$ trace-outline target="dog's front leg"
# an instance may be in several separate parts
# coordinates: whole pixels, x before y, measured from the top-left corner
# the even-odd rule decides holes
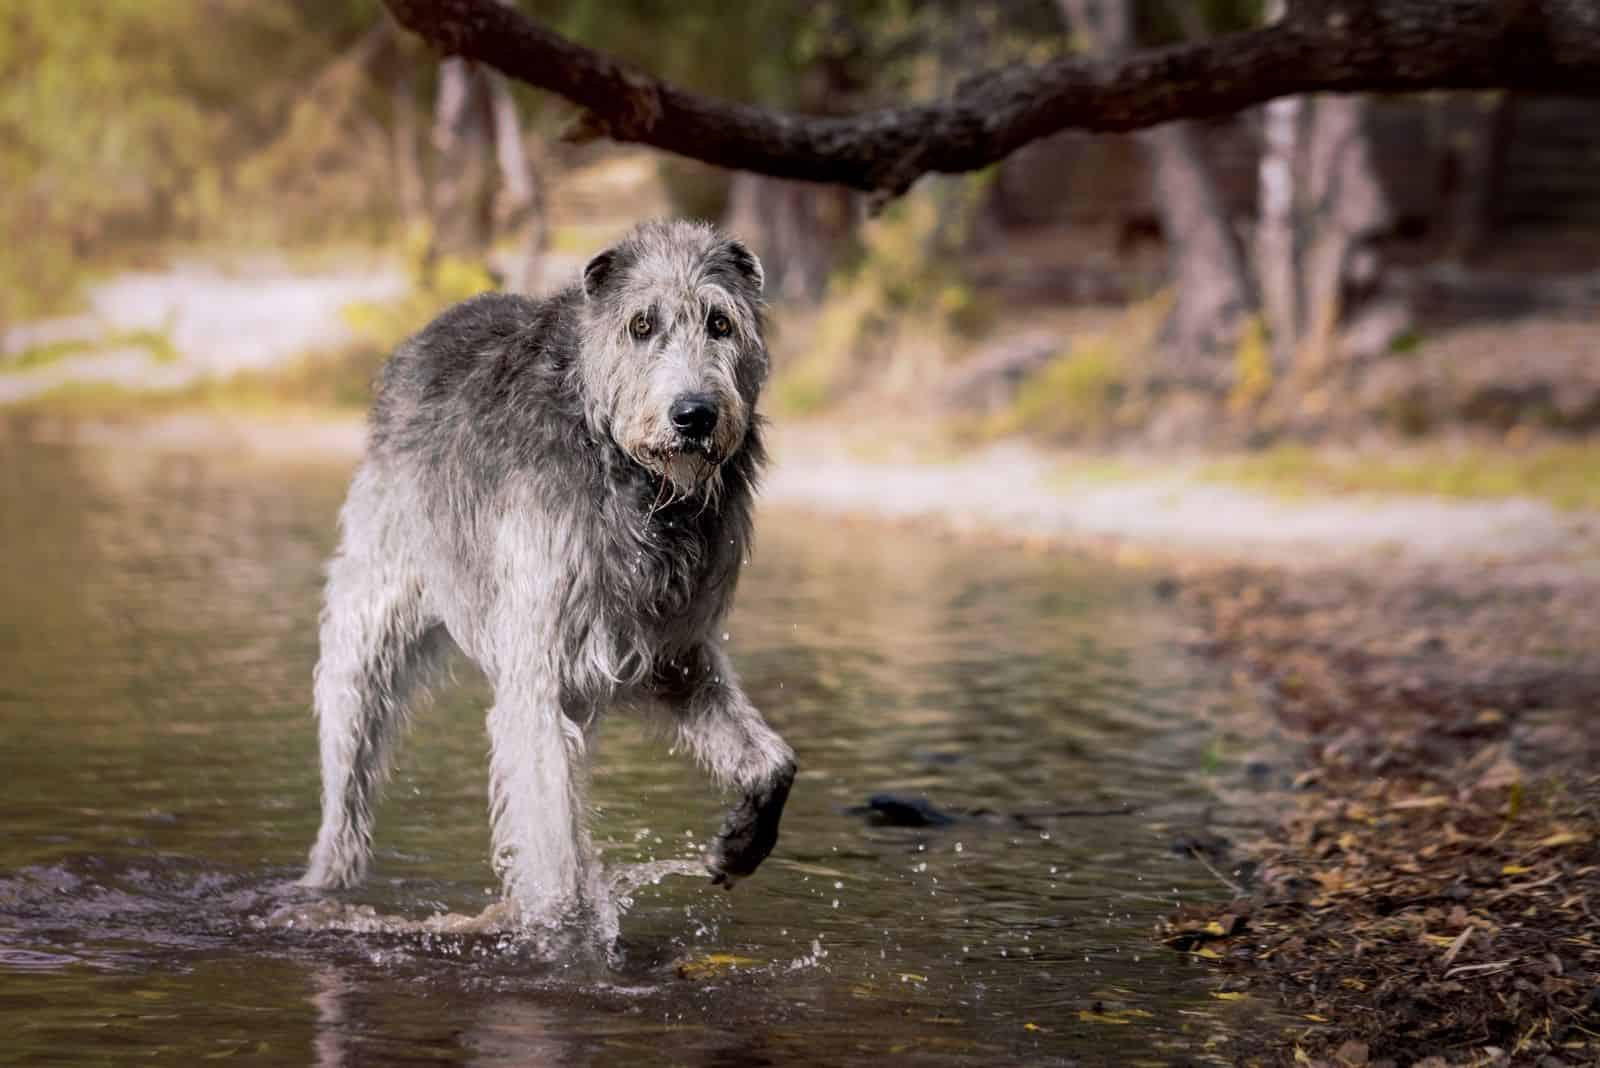
[[[673,735],[711,775],[719,785],[736,787],[743,795],[729,814],[705,858],[715,883],[729,886],[754,872],[776,844],[781,816],[797,769],[792,749],[770,728],[742,690],[724,653],[708,643],[659,666],[656,689],[671,710]]]
[[[583,729],[564,714],[554,681],[524,670],[495,680],[495,699],[487,724],[491,743],[490,784],[494,864],[503,881],[506,894],[526,923],[547,924],[561,920],[574,908],[585,904],[596,875],[585,819],[586,747]]]

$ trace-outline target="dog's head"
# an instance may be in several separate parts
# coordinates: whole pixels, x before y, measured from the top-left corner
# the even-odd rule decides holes
[[[679,497],[716,489],[719,467],[743,447],[769,366],[761,322],[762,267],[746,246],[705,224],[669,220],[641,225],[615,246],[595,256],[584,269],[581,374],[589,421],[634,459],[666,480]]]

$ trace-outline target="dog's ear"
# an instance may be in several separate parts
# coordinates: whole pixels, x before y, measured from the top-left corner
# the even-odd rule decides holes
[[[764,270],[758,258],[743,243],[736,239],[728,239],[723,250],[724,254],[733,267],[749,281],[757,295],[764,290]]]
[[[591,300],[597,299],[601,290],[617,265],[617,254],[615,248],[605,250],[592,258],[584,268],[582,285],[585,296]]]

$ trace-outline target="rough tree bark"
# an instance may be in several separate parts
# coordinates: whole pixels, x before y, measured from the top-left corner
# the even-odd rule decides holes
[[[926,172],[960,173],[986,167],[1035,139],[1068,127],[1123,132],[1177,119],[1218,116],[1284,96],[1309,93],[1494,88],[1600,95],[1600,4],[1585,0],[1296,0],[1285,18],[1265,28],[1107,59],[1075,57],[987,72],[965,80],[946,101],[873,110],[847,117],[809,116],[773,111],[689,92],[569,40],[495,0],[384,0],[400,22],[450,53],[476,59],[529,84],[561,94],[584,110],[583,133],[642,143],[720,166],[898,195]]]

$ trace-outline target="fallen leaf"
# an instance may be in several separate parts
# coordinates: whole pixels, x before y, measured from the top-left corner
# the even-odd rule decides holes
[[[1423,797],[1403,799],[1392,803],[1390,807],[1397,810],[1422,809],[1445,807],[1451,803],[1449,798],[1444,796]]]
[[[676,968],[677,977],[688,979],[702,979],[743,966],[758,964],[758,961],[752,958],[722,953],[713,953],[701,957],[679,962]]]

